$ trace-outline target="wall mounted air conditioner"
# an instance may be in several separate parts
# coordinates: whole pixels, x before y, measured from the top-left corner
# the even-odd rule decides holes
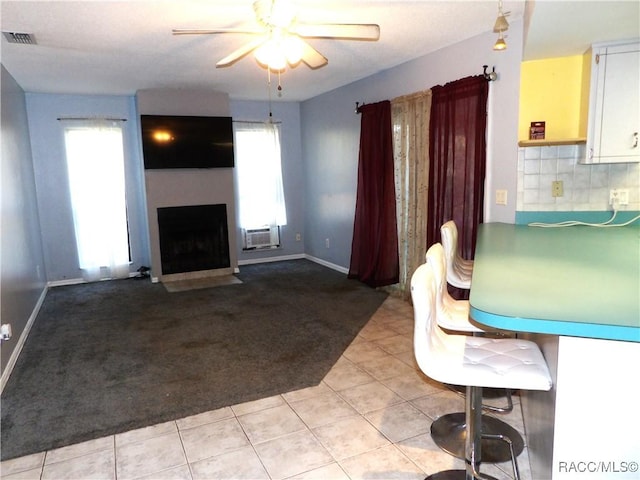
[[[276,247],[280,245],[279,234],[279,227],[266,227],[255,229],[248,229],[244,230],[245,245],[244,248],[249,249]]]

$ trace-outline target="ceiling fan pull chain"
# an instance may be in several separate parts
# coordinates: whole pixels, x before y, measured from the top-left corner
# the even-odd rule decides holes
[[[269,116],[268,121],[270,124],[273,123],[272,105],[271,86],[271,73],[270,69],[267,68],[268,84],[268,90],[269,110]]]
[[[278,97],[282,97],[282,92],[281,77],[281,73],[282,72],[278,71],[278,88],[277,86],[278,93]]]

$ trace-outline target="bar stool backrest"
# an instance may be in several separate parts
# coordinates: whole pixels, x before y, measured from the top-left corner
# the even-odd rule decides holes
[[[458,238],[458,232],[456,224],[453,220],[449,220],[442,225],[440,229],[442,243],[444,250],[447,266],[447,282],[458,288],[469,289],[471,284],[471,276],[473,268],[473,260],[464,260],[459,253]]]
[[[441,239],[443,247],[444,248],[447,262],[447,267],[452,270],[457,256],[459,256],[458,249],[458,233],[456,224],[453,220],[449,220],[441,226],[440,233],[441,231]]]
[[[447,264],[442,244],[436,243],[429,248],[425,256],[427,263],[431,265],[436,284],[436,298],[437,322],[440,327],[449,330],[457,332],[469,332],[476,333],[485,331],[469,321],[469,304],[468,300],[456,300],[448,293],[447,278]]]
[[[418,266],[411,279],[411,293],[414,311],[414,354],[419,367],[426,375],[438,381],[446,382],[446,373],[447,364],[436,358],[447,351],[447,334],[440,329],[437,324],[437,311],[436,302],[437,288],[432,266],[426,263]]]
[[[456,300],[451,297],[448,291],[446,278],[448,265],[443,246],[441,243],[436,243],[429,248],[425,256],[426,260],[432,267],[433,274],[436,284],[436,303],[438,310],[443,310],[453,305]]]

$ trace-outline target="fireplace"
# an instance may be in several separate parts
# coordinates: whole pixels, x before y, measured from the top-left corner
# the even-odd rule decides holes
[[[165,275],[218,269],[230,267],[229,239],[227,221],[227,204],[214,204],[157,208],[162,275]]]

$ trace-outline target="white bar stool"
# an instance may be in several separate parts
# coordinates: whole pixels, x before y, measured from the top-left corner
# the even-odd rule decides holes
[[[488,332],[469,322],[469,302],[465,300],[455,300],[449,294],[446,287],[446,274],[447,264],[443,247],[439,242],[429,248],[425,256],[427,263],[431,265],[436,286],[436,319],[438,326],[454,333],[463,333],[481,336],[486,334],[496,336],[495,332]],[[465,458],[466,418],[465,412],[455,412],[441,416],[432,423],[431,434],[434,441],[441,449],[458,458]],[[505,436],[511,439],[515,456],[520,455],[524,448],[524,440],[518,431],[502,420],[486,415],[482,415],[482,432],[494,436]],[[511,457],[511,452],[507,444],[496,439],[487,437],[482,440],[483,460],[487,463],[494,463],[508,461]],[[513,406],[510,391],[507,389],[507,407],[482,406],[484,409],[504,413],[512,412]],[[451,389],[459,393],[458,386],[451,386]]]
[[[458,240],[458,232],[456,224],[453,220],[449,220],[440,227],[442,245],[443,245],[447,262],[447,282],[455,287],[463,289],[470,289],[473,266],[473,260],[467,260],[461,257],[459,253]]]
[[[425,258],[426,262],[432,265],[434,277],[437,285],[437,290],[436,305],[438,314],[437,321],[439,326],[452,331],[476,334],[487,333],[485,330],[473,324],[469,321],[469,300],[456,300],[449,294],[446,284],[448,280],[449,260],[446,254],[444,247],[441,243],[435,243],[426,251]]]
[[[462,258],[459,253],[458,232],[455,222],[451,220],[441,226],[442,249],[445,259],[445,269],[447,282],[457,288],[470,289],[474,262]],[[448,305],[454,304],[454,308],[467,308],[466,317],[461,319],[452,318],[452,324],[444,324],[444,320],[439,320],[439,325],[450,330],[475,333],[479,333],[480,330],[468,321],[468,300],[455,300],[450,296],[445,284],[443,295]],[[484,405],[484,409],[499,413],[509,413],[513,408],[511,392],[506,391],[507,407],[498,407],[490,405]],[[496,390],[484,391],[484,398],[496,398],[504,395]],[[464,394],[464,390],[460,391],[453,387],[458,393]]]
[[[538,346],[533,342],[509,338],[493,338],[476,336],[447,334],[437,326],[436,294],[437,288],[432,266],[425,263],[414,272],[411,281],[411,292],[414,310],[414,352],[418,366],[429,377],[440,382],[466,386],[466,432],[465,453],[466,469],[440,472],[429,476],[428,480],[491,478],[479,472],[482,457],[481,444],[481,432],[482,406],[482,387],[508,389],[550,390],[552,382],[548,367]],[[520,479],[515,453],[511,457],[515,478]],[[507,444],[511,445],[510,439],[502,438]]]

